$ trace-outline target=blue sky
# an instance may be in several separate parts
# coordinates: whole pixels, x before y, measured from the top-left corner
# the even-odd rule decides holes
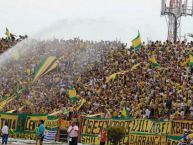
[[[147,39],[154,40],[165,40],[167,35],[167,30],[165,18],[160,16],[161,0],[0,0],[0,35],[4,37],[5,29],[7,26],[11,31],[17,35],[22,34],[27,34],[32,37],[39,38],[64,38],[66,39],[80,36],[78,37],[85,39],[102,40],[100,39],[109,40],[113,40],[117,39],[125,42],[130,41],[136,35],[138,30],[140,30],[142,37],[142,39],[146,41]],[[193,32],[193,18],[189,17],[182,19],[182,34],[189,32]]]

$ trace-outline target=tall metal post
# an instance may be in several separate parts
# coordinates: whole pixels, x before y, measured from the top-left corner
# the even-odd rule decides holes
[[[174,17],[174,36],[173,41],[176,42],[177,40],[177,36],[178,34],[177,35],[178,30],[178,26],[177,28],[178,23],[178,19],[175,15]]]
[[[193,0],[189,0],[189,2],[188,4],[188,0],[162,0],[161,13],[162,16],[167,16],[168,20],[168,40],[172,42],[175,42],[180,39],[181,36],[178,35],[182,34],[180,32],[181,21],[180,20],[182,16],[193,16]],[[189,3],[190,6],[188,6]]]

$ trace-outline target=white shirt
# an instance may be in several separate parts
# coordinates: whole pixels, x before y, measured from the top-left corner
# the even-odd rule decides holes
[[[69,127],[67,131],[70,137],[78,137],[78,126],[75,125],[75,126],[72,127],[72,126]]]
[[[3,126],[2,131],[3,134],[8,134],[8,126],[4,125],[6,126]]]
[[[151,113],[149,109],[146,109],[145,114],[145,115],[148,119],[150,117],[150,113]]]

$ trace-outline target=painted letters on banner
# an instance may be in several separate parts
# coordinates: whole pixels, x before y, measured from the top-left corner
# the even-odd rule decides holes
[[[105,119],[98,119],[84,118],[82,124],[82,128],[81,133],[84,134],[90,134],[95,135],[100,133],[103,128],[106,128],[112,126],[124,126],[126,130],[126,134],[128,134],[134,132],[150,133],[150,134],[154,133],[155,134],[169,134],[171,129],[171,125],[170,122],[164,122],[154,121],[143,119],[139,119],[119,120],[113,119],[109,120]]]
[[[36,127],[38,126],[38,122],[40,119],[44,121],[44,123],[47,119],[47,115],[27,115],[25,126],[25,130],[23,131],[28,131],[32,132],[35,131]]]
[[[1,113],[0,116],[0,128],[2,128],[6,121],[8,123],[9,129],[11,129],[15,131],[17,129],[18,121],[18,115],[14,114],[5,114]]]

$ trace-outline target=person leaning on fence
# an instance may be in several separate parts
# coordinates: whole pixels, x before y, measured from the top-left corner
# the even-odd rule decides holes
[[[37,133],[36,145],[42,145],[43,144],[44,134],[45,129],[44,126],[44,122],[45,121],[41,120],[39,121],[39,125]]]
[[[5,124],[2,129],[2,145],[5,144],[6,145],[8,141],[8,130],[9,130],[7,122],[5,122]]]
[[[77,124],[76,126],[74,122],[72,122],[67,131],[68,132],[69,140],[69,145],[77,145],[78,143],[78,129],[79,131]]]

